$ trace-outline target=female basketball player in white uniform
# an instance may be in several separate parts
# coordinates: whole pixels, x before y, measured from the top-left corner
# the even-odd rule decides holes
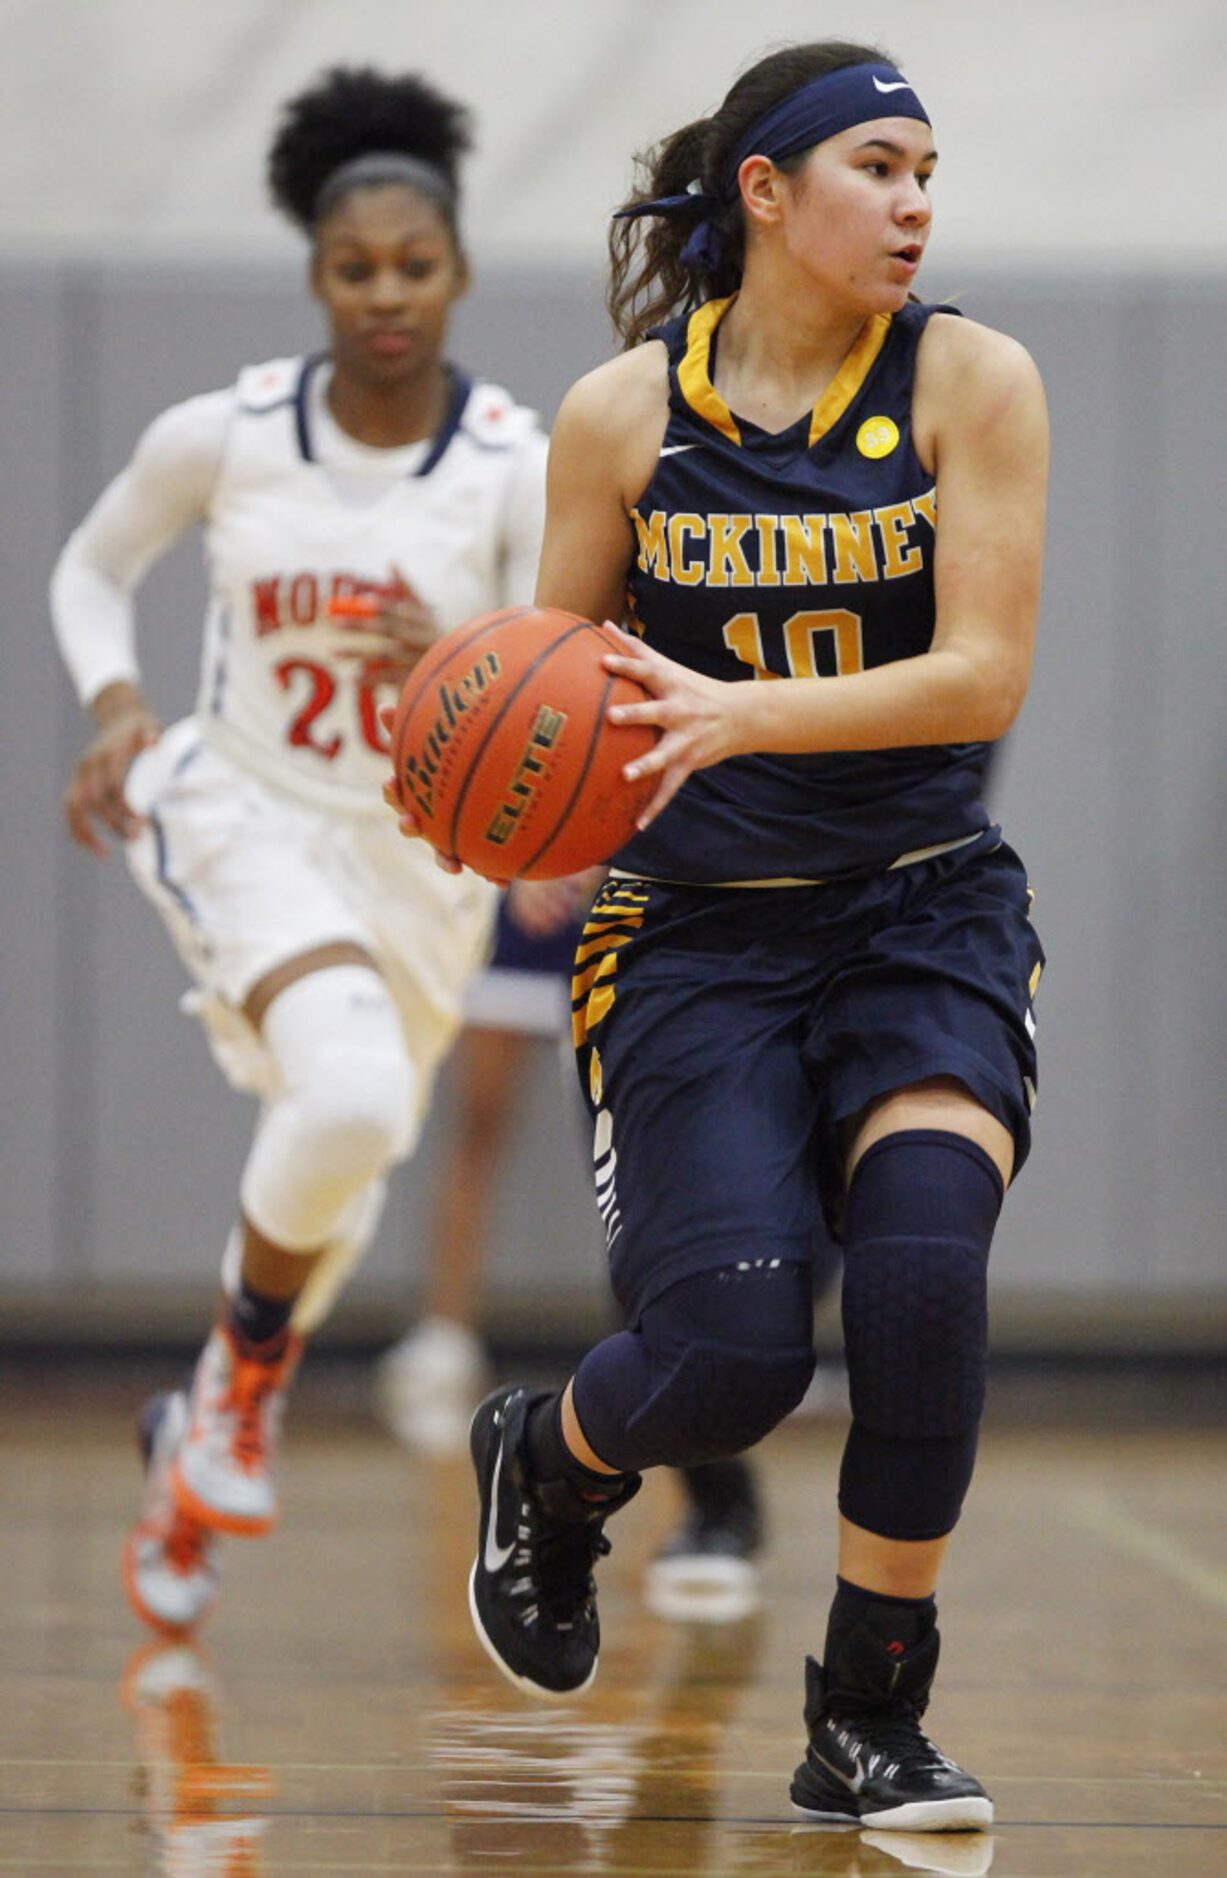
[[[483,880],[440,873],[424,845],[404,842],[381,798],[387,743],[376,715],[431,639],[478,612],[531,596],[541,532],[545,441],[534,416],[496,386],[471,382],[444,358],[450,312],[469,280],[458,228],[458,164],[469,143],[465,112],[420,80],[338,68],[288,105],[269,154],[272,198],[311,241],[311,284],[329,323],[328,352],[247,368],[233,387],[188,400],[158,418],[62,552],[51,589],[56,634],[79,694],[97,727],[69,782],[64,806],[73,838],[97,854],[107,852],[104,830],[123,839],[134,877],[163,917],[197,986],[190,999],[231,1082],[264,1097],[223,1267],[225,1306],[197,1365],[190,1395],[157,1398],[142,1420],[149,1469],[146,1507],[125,1551],[125,1585],[140,1616],[169,1632],[196,1624],[217,1594],[216,1533],[261,1534],[276,1516],[272,1461],[283,1401],[302,1343],[375,1229],[387,1170],[413,1150],[437,1064],[456,1030],[464,983],[485,958],[497,894]],[[204,527],[211,590],[196,711],[164,732],[140,691],[129,594],[149,566],[193,522]]]

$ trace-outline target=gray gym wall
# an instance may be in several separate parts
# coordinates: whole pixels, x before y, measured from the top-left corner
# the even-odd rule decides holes
[[[1003,756],[996,804],[1008,835],[1028,861],[1049,962],[1039,998],[1042,1075],[1034,1154],[1006,1209],[995,1258],[1000,1331],[1015,1341],[1205,1343],[1223,1332],[1223,958],[1227,881],[1217,853],[1224,803],[1221,558],[1227,394],[1221,365],[1227,294],[1223,282],[1063,274],[1009,276],[961,277],[963,308],[1020,336],[1041,363],[1054,416],[1054,469],[1043,619],[1033,691]],[[45,583],[58,545],[155,412],[189,391],[226,383],[243,361],[319,343],[315,317],[291,268],[23,264],[0,267],[0,317],[11,362],[0,395],[8,653],[0,706],[7,789],[0,933],[4,963],[6,1118],[0,1137],[0,1234],[9,1325],[70,1324],[87,1335],[165,1327],[211,1286],[253,1114],[220,1080],[195,1025],[175,1008],[185,981],[165,936],[116,857],[102,866],[70,846],[57,801],[85,728],[55,655],[46,620]],[[489,1250],[491,1321],[586,1325],[604,1306],[601,1252],[566,1075],[547,1047],[533,1064],[518,1151],[509,1160]],[[565,383],[608,349],[597,291],[583,272],[489,270],[460,318],[455,354],[551,414]],[[169,717],[193,696],[203,593],[198,542],[182,543],[141,591],[142,648],[153,698]],[[355,1285],[347,1322],[393,1329],[412,1304],[445,1102],[414,1168],[400,1177],[377,1248]]]
[[[194,1341],[211,1289],[253,1114],[220,1080],[197,1029],[175,1009],[184,982],[168,942],[116,858],[101,866],[72,848],[60,824],[59,793],[86,730],[50,642],[44,588],[58,546],[158,409],[190,392],[228,383],[241,363],[319,343],[297,243],[264,201],[260,171],[276,105],[334,60],[422,70],[474,107],[478,133],[465,211],[478,282],[460,317],[455,354],[551,414],[566,383],[607,351],[599,282],[605,217],[628,185],[628,153],[715,105],[736,71],[773,43],[826,32],[895,48],[933,114],[942,155],[925,291],[1020,336],[1040,360],[1053,410],[1054,460],[1048,567],[1035,684],[1002,760],[996,806],[1029,866],[1050,964],[1039,996],[1041,1089],[1033,1157],[1006,1208],[995,1257],[998,1343],[1226,1348],[1223,944],[1227,894],[1219,847],[1225,785],[1222,539],[1227,500],[1227,255],[1219,183],[1227,40],[1221,0],[1037,0],[1025,10],[981,0],[830,0],[773,0],[768,23],[750,23],[742,0],[448,0],[160,0],[0,0],[6,54],[0,122],[0,528],[8,647],[0,707],[5,802],[0,900],[4,1097],[0,1147],[0,1319],[11,1333],[117,1337],[164,1330]],[[601,1248],[566,1083],[546,1048],[535,1063],[490,1245],[489,1319],[587,1335],[605,1311]],[[425,1212],[447,1114],[446,1089],[416,1165],[399,1180],[378,1246],[336,1321],[339,1333],[396,1332],[414,1301]],[[191,702],[203,599],[198,543],[184,542],[141,590],[142,650],[154,698],[169,717]]]

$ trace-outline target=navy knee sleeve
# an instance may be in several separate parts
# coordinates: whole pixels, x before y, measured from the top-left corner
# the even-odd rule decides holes
[[[841,1470],[840,1508],[852,1522],[890,1538],[920,1539],[940,1536],[955,1525],[972,1471],[985,1388],[987,1324],[987,1260],[1004,1189],[992,1158],[967,1138],[939,1130],[908,1130],[881,1139],[863,1155],[850,1184],[846,1209],[843,1317],[853,1423]]]
[[[741,1349],[702,1343],[689,1347],[626,1422],[626,1450],[643,1458],[619,1464],[639,1468],[655,1464],[686,1465],[730,1456],[754,1445],[800,1402],[812,1376],[815,1360],[812,1345],[775,1351]]]
[[[572,1398],[580,1425],[594,1452],[610,1466],[634,1472],[655,1465],[683,1465],[733,1454],[757,1442],[802,1399],[813,1372],[811,1275],[807,1266],[751,1264],[701,1274],[676,1284],[646,1308],[636,1329],[608,1338],[585,1357],[575,1375]]]

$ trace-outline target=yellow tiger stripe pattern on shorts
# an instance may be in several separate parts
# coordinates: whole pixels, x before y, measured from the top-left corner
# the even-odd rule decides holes
[[[583,1046],[608,1013],[616,996],[615,981],[619,949],[629,943],[642,925],[650,893],[636,882],[608,881],[598,895],[577,945],[572,982],[572,1039],[576,1050]]]

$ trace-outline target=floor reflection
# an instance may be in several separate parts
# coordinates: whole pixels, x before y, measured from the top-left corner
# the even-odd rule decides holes
[[[987,1833],[960,1833],[936,1834],[864,1831],[861,1835],[862,1846],[888,1856],[889,1863],[864,1867],[867,1872],[894,1870],[901,1864],[910,1871],[939,1874],[947,1878],[985,1878],[993,1863],[994,1837]]]
[[[741,1829],[725,1827],[734,1848],[718,1868],[722,1878],[753,1878],[769,1872],[790,1878],[902,1878],[902,1873],[934,1874],[936,1878],[986,1878],[993,1865],[994,1839],[990,1833],[914,1833],[800,1826],[777,1829]]]
[[[761,1668],[761,1618],[753,1616],[731,1626],[678,1626],[653,1638],[660,1657],[631,1675],[632,1687],[650,1686],[645,1720],[616,1714],[616,1693],[604,1705],[515,1709],[450,1708],[426,1718],[426,1743],[449,1819],[456,1871],[527,1870],[537,1867],[580,1877],[657,1869],[662,1859],[679,1858],[676,1868],[722,1878],[788,1873],[797,1878],[885,1878],[902,1870],[954,1878],[986,1878],[994,1860],[992,1835],[885,1832],[739,1825],[725,1789],[740,1776],[728,1748],[741,1696]]]
[[[121,1699],[133,1717],[137,1765],[136,1779],[148,1842],[149,1870],[169,1878],[256,1878],[260,1871],[260,1842],[268,1821],[258,1815],[275,1790],[268,1768],[227,1764],[218,1758],[218,1684],[209,1659],[200,1648],[184,1640],[144,1644],[129,1661],[120,1686]]]
[[[685,1831],[688,1869],[705,1870],[704,1845],[719,1816],[725,1728],[760,1661],[760,1619],[753,1616],[729,1626],[675,1626],[660,1647],[660,1631],[651,1631],[660,1658],[630,1677],[633,1685],[649,1684],[647,1715],[618,1715],[616,1691],[577,1707],[489,1711],[461,1708],[438,1712],[429,1719],[427,1741],[449,1817],[458,1870],[487,1870],[496,1855],[517,1869],[537,1862],[580,1875],[643,1869],[646,1831],[656,1845],[672,1826]]]
[[[442,1777],[442,1793],[452,1826],[452,1843],[462,1871],[471,1865],[488,1870],[490,1858],[498,1856],[520,1867],[548,1849],[549,1863],[580,1874],[609,1872],[610,1841],[633,1816],[639,1785],[645,1771],[643,1729],[635,1725],[584,1721],[572,1709],[535,1708],[520,1714],[468,1711],[431,1717],[430,1754]]]

